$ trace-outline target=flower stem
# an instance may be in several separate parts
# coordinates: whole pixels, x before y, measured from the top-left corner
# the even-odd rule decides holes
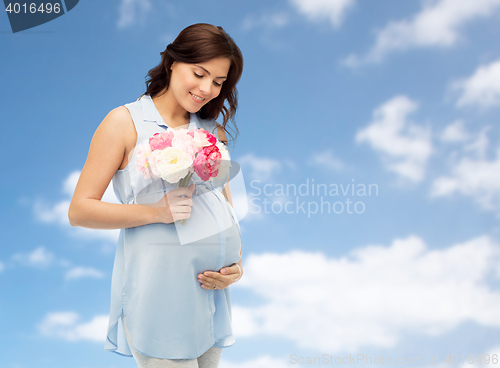
[[[178,187],[188,187],[190,181],[192,176],[193,176],[193,173],[189,172],[184,178],[180,179],[178,183]],[[178,221],[182,223],[182,225],[185,225],[185,219],[181,220]]]

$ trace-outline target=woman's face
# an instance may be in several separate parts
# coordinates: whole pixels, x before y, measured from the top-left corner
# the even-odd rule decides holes
[[[193,64],[174,61],[171,67],[171,77],[168,90],[171,92],[179,104],[187,111],[191,113],[196,113],[206,104],[211,100],[219,95],[223,84],[227,77],[231,62],[229,58],[221,57],[202,62]]]

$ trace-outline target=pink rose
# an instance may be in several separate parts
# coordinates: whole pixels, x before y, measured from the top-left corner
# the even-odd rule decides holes
[[[207,131],[201,128],[200,128],[195,131],[190,131],[190,133],[189,133],[193,138],[194,145],[198,148],[200,148],[212,145],[216,143],[217,139],[211,134]]]
[[[194,169],[197,174],[202,180],[206,181],[210,179],[210,177],[215,177],[217,176],[221,158],[221,153],[216,145],[211,145],[200,150],[197,155],[193,163]]]
[[[151,148],[151,150],[161,150],[172,146],[172,140],[174,137],[174,132],[170,130],[170,131],[163,132],[159,133],[155,133],[150,139],[149,137],[149,144]]]
[[[145,142],[137,146],[136,159],[136,166],[139,171],[143,174],[145,179],[147,179],[151,177],[151,169],[150,165],[148,161],[148,157],[151,153],[152,152],[150,146]]]
[[[185,129],[180,129],[177,131],[175,131],[174,137],[171,143],[172,147],[176,148],[188,154],[194,159],[195,155],[198,150],[195,146],[193,142],[193,138],[189,131]]]
[[[211,134],[207,131],[203,129],[199,129],[202,131],[199,133],[202,133],[206,135],[206,138],[210,144],[210,145],[214,145],[217,141],[216,137],[215,136]]]

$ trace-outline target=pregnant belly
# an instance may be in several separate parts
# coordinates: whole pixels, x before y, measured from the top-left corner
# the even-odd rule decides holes
[[[197,274],[208,270],[217,271],[221,268],[236,263],[240,260],[241,239],[239,227],[236,223],[228,203],[220,193],[207,192],[193,197],[193,202],[191,216],[183,225],[179,223],[173,224],[158,223],[125,229],[124,238],[125,276],[131,284],[139,280],[146,280],[152,276],[152,270],[159,268],[172,275],[177,275],[182,278],[192,278],[196,280]]]

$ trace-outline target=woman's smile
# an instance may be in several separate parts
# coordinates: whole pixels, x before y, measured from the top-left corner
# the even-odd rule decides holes
[[[197,103],[204,103],[205,99],[200,96],[196,95],[191,92],[189,92],[193,100]]]

